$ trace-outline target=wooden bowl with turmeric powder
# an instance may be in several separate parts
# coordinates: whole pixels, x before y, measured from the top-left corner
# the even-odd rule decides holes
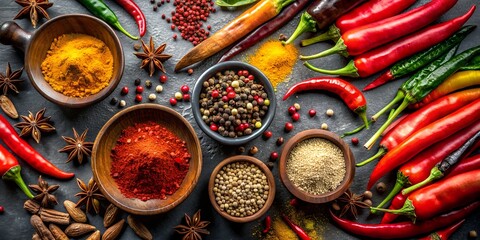
[[[45,23],[33,33],[26,32],[13,22],[7,22],[1,26],[0,34],[3,44],[11,44],[25,52],[25,69],[35,89],[44,97],[50,101],[62,106],[70,108],[82,108],[100,101],[106,97],[116,88],[122,76],[124,67],[124,57],[121,44],[113,29],[104,22],[92,16],[80,14],[68,14],[51,19]]]
[[[332,132],[319,129],[313,129],[300,132],[290,139],[285,145],[282,151],[279,163],[279,173],[281,181],[292,194],[303,201],[313,203],[323,203],[331,201],[342,195],[349,187],[353,180],[355,172],[355,160],[352,152],[348,145],[339,136]]]
[[[169,211],[185,200],[194,189],[200,177],[202,165],[202,153],[199,140],[193,128],[185,118],[170,108],[156,104],[149,104],[145,103],[126,108],[113,116],[102,128],[95,139],[92,151],[92,168],[93,176],[103,194],[110,202],[127,212],[138,215],[154,215]]]

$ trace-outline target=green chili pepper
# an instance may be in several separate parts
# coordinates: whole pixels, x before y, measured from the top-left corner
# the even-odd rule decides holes
[[[476,56],[471,60],[469,64],[466,65],[468,66],[461,67],[460,70],[480,70],[480,55]]]
[[[227,7],[236,7],[250,4],[255,2],[258,0],[218,0],[215,2],[218,6]]]
[[[133,36],[124,29],[121,25],[117,17],[113,11],[101,0],[76,0],[79,2],[92,13],[96,16],[100,18],[109,24],[115,27],[120,31],[130,38],[135,40],[139,39],[139,37]]]

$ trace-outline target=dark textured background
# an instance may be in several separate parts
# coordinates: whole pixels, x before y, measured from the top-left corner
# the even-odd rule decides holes
[[[57,132],[43,136],[40,144],[35,143],[32,139],[28,140],[38,151],[62,169],[75,172],[78,178],[88,181],[92,174],[89,160],[82,165],[66,163],[67,154],[57,152],[65,144],[60,136],[72,136],[72,126],[81,132],[88,127],[87,140],[93,141],[103,124],[121,109],[108,103],[112,97],[126,100],[128,107],[135,104],[133,90],[125,97],[120,96],[119,91],[124,85],[134,89],[133,80],[138,77],[144,81],[149,78],[154,84],[158,84],[159,71],[152,77],[148,77],[147,71],[139,68],[140,61],[132,54],[134,41],[116,30],[124,48],[125,62],[124,75],[116,91],[103,101],[90,107],[78,110],[65,109],[47,101],[30,85],[26,72],[21,77],[24,81],[21,85],[19,95],[9,94],[20,114],[25,115],[30,111],[35,112],[46,106],[46,116],[52,116]],[[201,141],[203,152],[203,167],[200,181],[190,196],[176,208],[168,213],[148,218],[148,226],[156,239],[179,239],[172,228],[183,220],[184,213],[191,215],[198,209],[202,208],[202,218],[212,222],[208,228],[212,234],[205,239],[251,239],[253,231],[259,227],[259,220],[248,224],[237,224],[226,221],[215,212],[208,199],[207,190],[208,179],[213,168],[225,157],[235,154],[232,148],[228,148],[216,143],[209,138],[197,127],[190,110],[190,103],[181,102],[173,108],[187,118],[196,130]],[[266,142],[260,138],[246,145],[246,150],[255,144],[260,150],[256,157],[266,162],[271,151],[282,150],[273,143],[280,134],[286,139],[303,130],[317,128],[324,122],[328,124],[330,130],[338,134],[352,129],[361,124],[361,120],[346,107],[337,96],[318,92],[298,95],[298,99],[292,98],[285,102],[278,101],[276,121],[268,129],[274,132],[274,137]],[[188,42],[181,40],[173,41],[170,25],[160,18],[162,13],[169,16],[174,7],[171,3],[163,5],[157,12],[153,11],[149,0],[138,0],[137,2],[146,15],[148,28],[145,40],[153,35],[157,47],[162,42],[167,42],[166,52],[174,55],[165,65],[169,81],[164,85],[164,92],[158,95],[156,103],[169,106],[168,101],[183,83],[192,87],[197,77],[219,59],[218,54],[196,66],[194,74],[190,76],[184,72],[175,74],[173,70],[175,63],[193,46]],[[26,197],[14,184],[0,181],[0,205],[5,206],[5,213],[0,215],[0,239],[29,239],[34,231],[29,222],[30,215],[22,208]],[[391,98],[402,81],[398,81],[365,93],[368,103],[368,115],[370,116],[381,108]],[[0,50],[0,71],[4,72],[8,61],[14,70],[19,69],[24,63],[23,53],[11,47],[1,45]],[[67,181],[58,181],[49,177],[44,178],[51,184],[61,184],[60,189],[56,193],[60,205],[55,208],[64,211],[62,204],[65,199],[77,201],[74,195],[78,189],[74,179]],[[76,1],[63,1],[53,0],[54,6],[47,11],[51,17],[73,13],[89,13]],[[307,69],[298,61],[288,82],[279,85],[277,93],[278,100],[290,85],[301,80],[320,75]],[[217,13],[212,14],[206,24],[211,25],[213,33],[221,28],[225,23],[241,13],[244,9],[230,12],[218,9]],[[295,128],[291,133],[283,133],[283,124],[290,119],[285,109],[295,102],[301,103],[301,121],[294,124]],[[122,25],[132,34],[137,35],[137,27],[133,19],[112,0],[104,0],[117,14]],[[361,146],[381,124],[375,124],[371,130],[362,132],[356,135],[360,140],[361,144],[351,147],[358,162],[373,154]],[[480,211],[476,210],[452,238],[457,239],[466,239],[468,231],[474,229],[480,233],[479,219]],[[276,165],[273,172],[277,179],[277,197],[270,214],[277,212],[291,197],[278,178],[278,169]],[[357,169],[352,189],[358,193],[363,192],[369,175],[373,168],[373,164]],[[12,0],[2,0],[0,7],[0,22],[11,20],[21,8]],[[346,64],[348,60],[336,55],[313,61],[314,65],[330,69],[338,68]],[[335,239],[356,238],[343,232],[327,221],[320,235],[325,239]],[[476,0],[460,0],[456,6],[442,17],[441,21],[453,18],[466,12]],[[23,170],[23,177],[27,183],[36,183],[39,173],[23,162],[19,160]],[[479,44],[480,30],[476,29],[461,45],[459,52]],[[301,53],[308,55],[330,47],[331,43],[323,43],[300,49]],[[289,36],[298,22],[299,16],[271,37],[276,38],[281,32]],[[89,215],[89,221],[103,231],[102,217]],[[374,78],[358,79],[351,81],[360,89]],[[15,21],[28,31],[34,31],[28,19]],[[380,222],[380,216],[368,218],[365,210],[360,222]],[[126,228],[120,239],[134,239],[135,235],[130,228]],[[468,23],[480,25],[480,14],[478,9]],[[390,189],[393,184],[395,174],[393,173],[384,179]],[[334,117],[328,119],[324,113],[329,107],[335,111]],[[310,108],[316,109],[318,113],[315,118],[309,118],[307,113]],[[259,46],[257,44],[252,50],[237,57],[236,60],[241,60]],[[378,203],[385,195],[374,194],[374,203]],[[145,103],[149,93],[154,92],[154,87],[143,93]],[[423,4],[428,1],[422,0],[415,5]],[[345,139],[350,144],[350,136]],[[18,121],[9,119],[12,124]],[[40,20],[40,25],[46,20]]]

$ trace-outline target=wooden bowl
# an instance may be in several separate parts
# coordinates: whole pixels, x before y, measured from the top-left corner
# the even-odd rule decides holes
[[[117,86],[122,76],[124,67],[124,57],[121,43],[115,33],[109,25],[97,18],[88,15],[78,14],[61,15],[46,22],[32,34],[26,32],[13,22],[6,22],[0,28],[0,42],[4,44],[11,44],[25,52],[25,68],[31,82],[38,92],[44,97],[50,101],[62,106],[70,108],[79,108],[87,106],[102,100],[110,94]],[[83,98],[70,97],[54,90],[45,80],[41,70],[41,63],[44,60],[53,40],[63,34],[68,34],[71,33],[77,33],[89,35],[101,40],[106,44],[112,53],[114,62],[113,69],[113,75],[109,85],[97,93]]]
[[[212,205],[217,212],[223,217],[230,221],[240,223],[250,222],[255,220],[259,218],[268,211],[272,204],[275,197],[275,190],[276,192],[275,182],[274,178],[269,168],[261,161],[256,158],[250,156],[242,155],[238,155],[227,158],[217,165],[211,174],[209,181],[208,190],[209,197]],[[219,171],[226,165],[234,162],[247,162],[255,164],[266,176],[269,187],[269,192],[268,197],[263,207],[258,211],[252,215],[245,217],[235,217],[223,211],[220,207],[215,200],[215,196],[213,191],[215,178]]]
[[[347,144],[337,135],[331,132],[319,129],[312,129],[310,130],[306,130],[299,133],[287,141],[282,151],[279,163],[279,172],[281,181],[292,194],[303,201],[311,203],[323,203],[331,201],[339,197],[348,189],[352,182],[355,174],[355,161],[353,153]],[[316,195],[309,193],[300,189],[291,182],[286,172],[286,164],[291,151],[299,142],[311,138],[322,138],[330,141],[340,148],[343,153],[345,161],[346,173],[343,180],[335,190],[324,194]]]
[[[202,161],[202,154],[199,141],[194,130],[187,120],[175,111],[169,108],[155,104],[141,104],[127,108],[116,114],[102,127],[95,140],[92,152],[92,167],[93,175],[101,191],[110,202],[127,212],[138,215],[153,215],[169,211],[182,202],[193,190],[197,183],[201,173]],[[190,165],[189,170],[180,187],[174,194],[170,195],[165,200],[157,199],[153,199],[145,201],[135,198],[127,198],[122,194],[113,178],[110,174],[111,164],[111,151],[120,135],[122,130],[136,123],[144,122],[145,121],[154,121],[164,126],[174,133],[180,138],[186,142],[188,151],[191,155]]]

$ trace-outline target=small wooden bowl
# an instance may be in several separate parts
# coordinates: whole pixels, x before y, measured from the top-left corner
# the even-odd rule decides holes
[[[230,221],[240,223],[250,222],[255,220],[259,218],[268,211],[272,204],[275,197],[275,190],[276,192],[275,181],[273,175],[268,167],[261,161],[256,158],[250,156],[242,155],[236,155],[223,160],[222,162],[217,165],[211,174],[209,181],[208,190],[209,197],[212,205],[217,212],[223,217]],[[255,164],[266,176],[269,187],[269,192],[268,197],[263,207],[258,211],[252,215],[245,217],[235,217],[223,211],[217,203],[215,197],[213,190],[215,183],[215,178],[219,171],[226,165],[234,162],[247,162]]]
[[[101,191],[110,202],[127,212],[138,215],[152,215],[166,212],[172,209],[181,203],[193,190],[197,183],[201,173],[202,161],[202,155],[200,143],[194,130],[187,120],[175,111],[169,108],[155,104],[140,104],[128,108],[116,114],[102,127],[95,140],[92,152],[92,167],[93,175]],[[189,170],[180,187],[174,194],[170,195],[165,200],[157,199],[153,199],[145,201],[135,198],[127,198],[122,194],[113,178],[110,174],[111,164],[111,149],[113,148],[123,129],[136,123],[144,122],[147,121],[154,121],[166,127],[187,143],[187,148],[191,156]]]
[[[349,146],[337,135],[331,132],[319,129],[312,129],[303,131],[297,134],[289,140],[286,143],[282,151],[279,164],[279,172],[281,181],[292,194],[303,201],[311,203],[323,203],[331,201],[339,197],[348,189],[352,182],[355,174],[355,161],[354,156]],[[311,194],[296,187],[290,180],[286,172],[286,164],[291,151],[299,142],[311,138],[322,138],[330,141],[340,148],[344,155],[346,171],[345,177],[338,187],[333,191],[323,194],[317,195]]]
[[[122,76],[124,67],[124,57],[121,43],[112,28],[107,24],[97,18],[88,15],[78,14],[69,14],[53,18],[45,23],[32,34],[25,31],[14,22],[5,22],[0,28],[0,42],[4,44],[11,44],[25,52],[25,69],[35,89],[44,97],[50,101],[62,106],[70,108],[80,108],[93,104],[102,100],[110,94],[117,86]],[[70,33],[76,33],[89,35],[101,40],[108,46],[113,56],[113,75],[109,85],[97,93],[83,98],[70,97],[56,91],[46,82],[41,69],[41,64],[44,59],[54,39],[64,34]]]

